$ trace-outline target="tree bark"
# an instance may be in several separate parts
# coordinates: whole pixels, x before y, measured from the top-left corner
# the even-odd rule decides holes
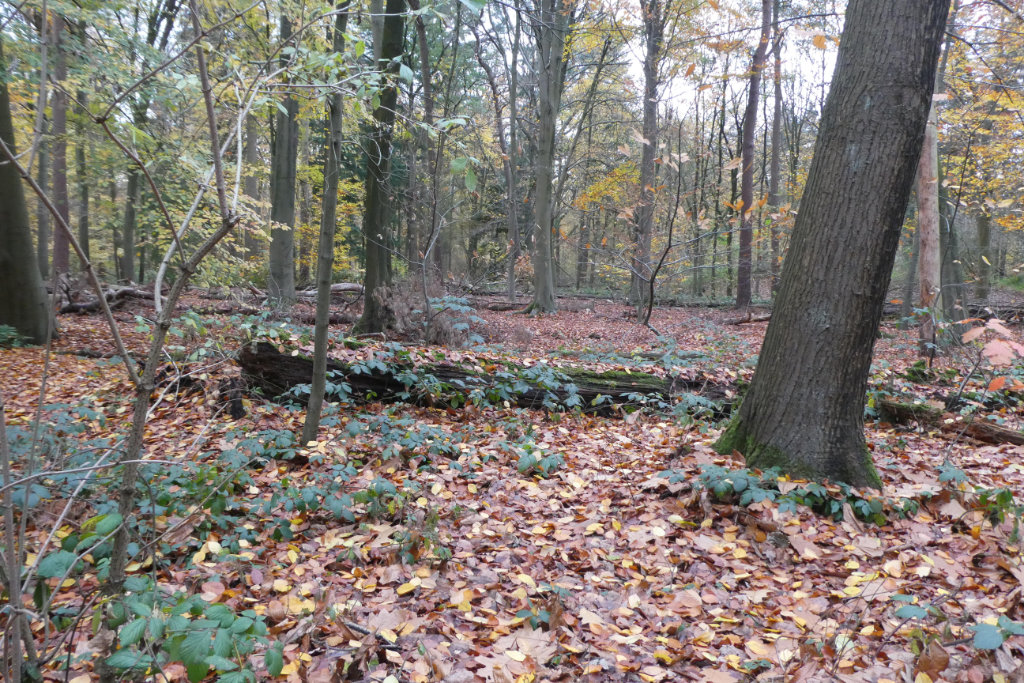
[[[919,353],[923,356],[933,356],[936,342],[936,321],[940,313],[938,309],[938,297],[941,291],[941,264],[938,187],[937,139],[936,110],[933,102],[930,109],[917,172],[918,227],[920,234],[918,265],[918,276],[920,300],[920,307],[928,310],[923,315],[919,331]]]
[[[776,467],[793,476],[844,481],[853,485],[880,487],[881,482],[866,450],[863,429],[863,407],[876,330],[880,320],[935,83],[936,67],[949,5],[948,0],[906,0],[902,2],[851,0],[805,191],[783,269],[780,290],[752,383],[737,416],[715,446],[722,452],[742,451],[751,467]]]
[[[753,199],[755,139],[761,76],[765,63],[768,43],[770,39],[772,20],[772,0],[762,0],[762,20],[760,38],[753,56],[749,79],[748,98],[744,115],[742,137],[741,206],[737,276],[737,308],[747,308],[751,304],[752,291]]]
[[[54,203],[63,220],[70,225],[69,198],[67,176],[67,120],[68,98],[65,88],[67,76],[67,56],[64,47],[66,23],[62,15],[54,14],[53,43],[55,51],[55,68],[54,75],[56,82],[52,100],[53,130],[52,157],[52,194]],[[62,230],[55,230],[53,237],[53,269],[55,278],[66,275],[70,269],[70,250],[67,236]]]
[[[37,221],[37,249],[36,253],[39,271],[42,278],[46,279],[49,274],[49,266],[51,250],[51,216],[45,204],[41,199],[37,199],[36,215]],[[44,120],[42,134],[43,138],[39,145],[37,174],[36,176],[39,186],[45,188],[49,186],[49,143],[46,138],[46,124]]]
[[[769,196],[768,203],[773,213],[770,220],[771,278],[771,291],[773,298],[777,292],[781,259],[779,225],[781,201],[780,190],[781,170],[783,98],[782,81],[782,46],[784,35],[780,30],[779,17],[781,0],[774,0],[772,12],[773,55],[773,83],[774,89],[771,137],[771,153],[769,165]]]
[[[329,132],[325,154],[321,220],[317,256],[317,293],[310,395],[302,435],[303,444],[316,440],[320,422],[326,382],[327,350],[334,256],[334,246],[340,162],[343,154],[342,121],[343,103],[341,91],[335,91],[327,99],[329,114]],[[335,26],[330,37],[333,53],[342,54],[344,50],[350,0],[342,0],[336,4]]]
[[[271,167],[271,216],[272,226],[269,256],[269,272],[268,291],[271,302],[278,307],[290,307],[295,301],[295,191],[298,137],[298,103],[290,94],[285,96],[282,107],[276,114],[276,136],[273,149]],[[291,20],[283,13],[280,20],[280,39],[282,43],[289,43],[293,36]],[[284,67],[288,59],[282,54],[281,62]]]
[[[392,279],[390,241],[388,237],[389,206],[392,199],[390,176],[392,149],[391,145],[396,113],[398,90],[392,79],[397,75],[399,66],[398,59],[403,51],[405,0],[387,0],[381,44],[379,67],[385,72],[379,105],[374,112],[374,126],[368,141],[366,192],[364,203],[363,232],[366,257],[364,281],[364,310],[354,329],[361,333],[381,332],[392,323],[393,314],[385,298]]]
[[[250,112],[245,118],[245,141],[243,155],[245,167],[243,191],[245,195],[250,201],[254,212],[259,216],[264,216],[263,210],[258,206],[259,198],[259,179],[255,172],[259,162],[258,143],[259,132],[257,118]],[[246,257],[252,257],[256,251],[258,244],[251,226],[245,226],[243,236]]]
[[[537,44],[538,108],[538,129],[535,165],[535,212],[536,224],[533,234],[532,258],[534,273],[534,298],[527,310],[533,312],[548,313],[556,311],[554,264],[552,246],[554,223],[553,188],[556,127],[564,81],[564,47],[571,8],[565,7],[562,0],[540,0],[532,25]]]
[[[41,344],[45,342],[49,333],[51,316],[48,307],[46,292],[33,251],[30,223],[21,178],[13,163],[1,163],[0,168],[0,292],[4,293],[0,298],[0,324],[11,325],[32,343]],[[0,79],[0,137],[13,154],[15,151],[14,132],[6,79]],[[0,36],[0,72],[7,74],[7,64],[3,52],[2,36]]]
[[[77,98],[78,102],[77,114],[79,118],[78,133],[78,140],[76,146],[76,177],[78,193],[78,238],[79,244],[87,258],[91,259],[90,236],[90,186],[87,162],[89,143],[90,139],[88,129],[86,125],[88,113],[87,107],[88,97],[87,92],[79,90]]]

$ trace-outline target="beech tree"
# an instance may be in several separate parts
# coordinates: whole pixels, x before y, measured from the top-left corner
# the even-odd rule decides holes
[[[3,161],[0,165],[0,289],[8,294],[0,298],[0,324],[10,325],[33,343],[44,343],[49,330],[50,316],[47,307],[46,291],[34,255],[28,215],[21,178],[15,166],[0,156]],[[3,56],[3,45],[0,41],[0,138],[11,152],[15,151],[14,135],[6,73],[7,66]]]
[[[834,76],[823,111],[820,130],[800,210],[783,267],[779,292],[752,383],[736,417],[716,445],[720,452],[740,451],[754,468],[778,467],[785,473],[810,478],[840,480],[854,485],[881,487],[866,449],[863,431],[863,407],[874,342],[925,130],[950,0],[850,0]]]

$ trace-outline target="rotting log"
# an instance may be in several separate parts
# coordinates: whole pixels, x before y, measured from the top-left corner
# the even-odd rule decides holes
[[[105,298],[112,309],[122,304],[128,299],[133,298],[148,302],[151,302],[153,295],[152,291],[130,287],[108,288],[104,293]],[[86,302],[70,302],[59,309],[60,314],[94,312],[100,310],[100,303],[97,298]]]
[[[355,402],[377,401],[386,402],[402,401],[421,404],[436,404],[446,400],[430,390],[438,382],[445,386],[443,393],[465,397],[477,390],[493,395],[500,393],[503,399],[524,408],[542,408],[553,404],[572,405],[574,396],[578,398],[578,406],[585,412],[608,414],[616,412],[615,406],[637,405],[639,395],[648,400],[669,402],[672,396],[688,392],[697,393],[710,400],[729,402],[735,395],[735,388],[717,384],[709,379],[689,379],[623,371],[601,373],[573,368],[549,368],[561,375],[508,365],[482,370],[444,363],[419,365],[389,361],[382,370],[379,364],[346,364],[328,360],[328,372],[343,377],[351,392],[349,399]],[[259,388],[267,397],[276,398],[288,394],[290,399],[303,402],[301,392],[289,394],[294,387],[311,383],[312,361],[306,356],[281,353],[272,343],[260,342],[242,348],[238,355],[243,377],[250,388]]]
[[[882,417],[896,423],[906,423],[916,421],[920,425],[958,436],[962,434],[986,443],[1024,445],[1024,432],[1001,426],[981,418],[965,421],[963,416],[947,412],[929,405],[904,403],[882,398],[876,405]]]

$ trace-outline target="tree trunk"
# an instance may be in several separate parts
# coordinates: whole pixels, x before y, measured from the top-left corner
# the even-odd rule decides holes
[[[646,309],[651,267],[651,248],[654,218],[656,159],[658,148],[658,89],[660,84],[659,71],[666,19],[671,9],[671,0],[666,0],[662,9],[662,0],[641,0],[640,5],[644,32],[645,54],[643,63],[644,87],[640,176],[640,199],[634,223],[634,239],[630,281],[629,302],[640,311]]]
[[[534,297],[528,309],[532,312],[552,313],[556,310],[554,266],[552,247],[552,233],[554,229],[554,197],[553,188],[556,127],[564,81],[564,44],[569,22],[570,8],[564,7],[562,0],[540,0],[533,26],[537,42],[538,110],[538,129],[535,174],[536,189],[535,208],[536,225],[533,234]]]
[[[42,278],[46,279],[49,274],[49,265],[51,250],[51,217],[48,209],[42,200],[38,199],[36,208],[37,226],[37,249],[36,253],[39,272]],[[37,181],[40,187],[45,188],[49,186],[49,143],[46,137],[46,123],[44,120],[43,138],[39,146],[38,156]]]
[[[875,335],[882,312],[905,211],[924,134],[949,0],[906,0],[898,3],[873,0],[850,0],[834,77],[823,114],[808,179],[782,275],[780,290],[752,383],[737,416],[715,446],[722,452],[742,451],[751,467],[776,467],[793,476],[844,481],[857,486],[881,486],[866,449],[863,431],[863,407]]]
[[[328,98],[327,103],[329,111],[329,131],[325,153],[323,196],[317,260],[317,292],[310,396],[303,428],[302,443],[317,440],[326,382],[328,333],[330,314],[332,274],[334,259],[334,245],[340,162],[343,154],[342,120],[343,102],[341,91],[335,91]],[[342,0],[336,5],[335,25],[330,38],[334,54],[343,54],[350,0]]]
[[[274,306],[289,307],[295,302],[295,239],[294,235],[295,217],[295,190],[298,137],[298,103],[289,93],[276,115],[276,131],[271,164],[271,216],[272,226],[269,260],[268,295]],[[290,19],[282,14],[280,21],[280,41],[287,44],[292,38],[292,25]],[[287,64],[287,59],[282,55],[282,65]]]
[[[769,167],[769,196],[768,203],[773,213],[770,220],[771,278],[771,291],[773,298],[777,292],[779,281],[779,266],[781,262],[779,226],[781,200],[780,191],[781,169],[783,98],[781,65],[782,61],[782,45],[784,34],[780,32],[779,17],[781,0],[774,0],[772,12],[773,27],[772,31],[774,43],[773,48],[774,57],[773,82],[774,89],[771,137],[771,153]]]
[[[259,163],[258,146],[258,138],[259,134],[257,118],[250,112],[245,118],[245,141],[243,154],[245,166],[243,192],[252,204],[252,210],[262,217],[264,211],[258,206],[259,198],[259,179],[256,174],[256,169]],[[257,249],[258,243],[252,226],[244,226],[243,241],[246,257],[252,257]]]
[[[992,224],[991,215],[987,209],[983,207],[976,220],[978,249],[979,254],[978,263],[978,275],[975,287],[975,297],[982,302],[986,302],[989,297],[991,284],[992,260],[991,248],[992,232]]]
[[[89,133],[86,125],[88,113],[87,106],[87,92],[79,90],[77,98],[78,102],[77,114],[79,118],[78,133],[78,138],[76,146],[76,179],[78,187],[78,242],[86,257],[91,259],[90,236],[90,215],[89,211],[90,195],[90,187],[87,162],[89,142]]]
[[[374,112],[374,125],[368,146],[366,189],[363,224],[366,264],[364,279],[364,310],[354,329],[361,333],[381,332],[391,324],[393,314],[384,298],[391,283],[390,241],[388,237],[388,213],[392,198],[390,184],[391,147],[398,93],[397,87],[390,81],[385,83],[380,95],[380,104]],[[398,71],[398,58],[403,51],[405,0],[387,0],[381,45],[379,66],[387,71],[387,75],[394,78]]]
[[[0,168],[0,293],[0,324],[10,325],[31,342],[39,345],[46,341],[50,328],[50,316],[46,292],[33,251],[30,222],[24,196],[21,178],[13,163],[1,163]],[[0,79],[0,138],[12,154],[16,153],[10,102],[6,79]],[[3,52],[2,35],[0,35],[0,70],[7,74],[7,64]]]
[[[742,138],[741,211],[739,237],[739,250],[737,272],[737,293],[736,306],[741,309],[749,307],[752,299],[753,194],[755,141],[761,74],[764,68],[768,44],[771,32],[772,0],[762,0],[762,21],[760,39],[753,56],[749,79],[748,99],[744,116]]]
[[[55,207],[65,222],[70,224],[69,198],[67,176],[67,143],[68,139],[67,122],[68,97],[65,89],[67,76],[67,59],[64,47],[64,36],[66,23],[61,15],[54,14],[53,43],[55,50],[55,69],[54,76],[57,81],[52,100],[53,129],[52,162],[52,194]],[[67,235],[61,230],[55,230],[53,236],[53,265],[54,275],[58,278],[67,274],[70,269],[70,249]]]
[[[933,102],[930,110],[917,171],[918,228],[920,233],[918,264],[918,276],[920,300],[920,307],[927,310],[923,317],[919,331],[919,353],[924,356],[933,356],[936,339],[936,320],[938,316],[938,297],[941,291],[941,261],[938,192],[937,141],[936,109]]]

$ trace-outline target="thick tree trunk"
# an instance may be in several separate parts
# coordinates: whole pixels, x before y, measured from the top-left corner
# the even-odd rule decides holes
[[[716,446],[723,452],[739,450],[754,468],[780,467],[784,473],[818,480],[826,478],[861,486],[881,486],[866,449],[863,431],[863,406],[875,335],[882,311],[930,106],[938,57],[949,4],[948,0],[908,0],[898,3],[881,3],[874,0],[850,0],[835,73],[823,115],[808,180],[784,266],[779,293],[751,385],[738,414]]]
[[[390,241],[388,235],[389,208],[392,198],[390,179],[393,128],[395,121],[398,93],[397,87],[390,82],[385,84],[380,96],[380,104],[374,112],[374,125],[368,144],[366,191],[364,204],[363,233],[366,257],[364,281],[364,310],[354,329],[360,332],[381,332],[391,324],[393,315],[385,298],[392,280]],[[381,44],[379,65],[393,78],[398,72],[398,57],[403,53],[405,0],[387,0]]]
[[[40,344],[45,342],[50,329],[50,320],[46,292],[33,251],[30,223],[23,190],[22,180],[13,163],[7,163],[6,156],[0,155],[5,163],[0,164],[0,293],[0,324],[11,325],[32,343]],[[12,154],[16,153],[9,95],[6,80],[0,78],[0,138]],[[6,74],[7,64],[0,41],[0,69]]]
[[[760,39],[753,56],[749,79],[748,99],[744,115],[742,138],[741,211],[739,237],[739,248],[737,272],[737,307],[742,309],[750,306],[752,295],[753,196],[755,142],[761,75],[764,68],[768,44],[771,32],[771,0],[762,0],[762,21]]]
[[[269,272],[268,291],[271,302],[277,307],[288,307],[295,302],[295,190],[298,137],[298,103],[291,95],[287,95],[282,103],[283,111],[279,110],[276,115],[276,137],[273,150],[271,168],[271,216],[272,226],[269,260]],[[282,14],[280,21],[280,39],[283,44],[292,40],[292,27],[290,19]],[[288,62],[282,55],[282,65]]]
[[[317,256],[317,287],[316,316],[314,330],[314,352],[311,371],[311,387],[302,439],[304,444],[317,439],[326,383],[327,350],[334,256],[334,244],[340,163],[343,153],[342,122],[343,102],[341,93],[336,91],[328,97],[329,123],[329,132],[325,157],[321,220]],[[331,39],[333,52],[343,54],[350,0],[343,0],[336,5],[337,12]]]
[[[524,378],[524,368],[512,366],[505,369],[506,377],[448,364],[417,366],[400,364],[393,371],[374,369],[369,371],[329,360],[325,369],[342,377],[351,390],[350,401],[365,401],[429,403],[437,398],[419,389],[411,378],[428,375],[449,386],[449,392],[465,397],[474,391],[506,391],[510,401],[521,407],[541,408],[554,403],[563,405],[574,396],[578,397],[580,408],[586,412],[608,413],[612,405],[636,404],[638,395],[667,402],[675,393],[698,392],[705,397],[718,400],[728,399],[734,388],[717,385],[705,378],[695,380],[659,377],[651,374],[614,372],[598,373],[575,369],[562,369],[565,381],[544,385],[551,380],[532,381]],[[294,388],[309,384],[313,366],[312,359],[299,355],[283,354],[272,344],[262,342],[254,346],[246,346],[239,353],[238,360],[244,378],[251,387],[258,387],[268,398],[286,395],[293,400],[305,402],[305,392],[288,393]],[[569,390],[567,384],[573,384],[575,391]]]

